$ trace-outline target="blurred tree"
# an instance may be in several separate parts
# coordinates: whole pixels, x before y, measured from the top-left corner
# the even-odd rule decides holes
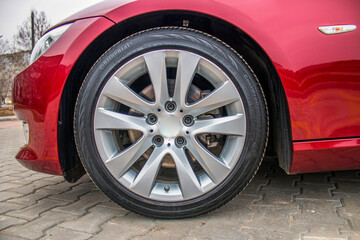
[[[15,35],[14,40],[18,49],[22,51],[30,50],[34,47],[32,43],[36,43],[45,32],[51,26],[50,22],[47,18],[45,13],[43,11],[39,12],[35,10],[33,10],[27,20],[23,22],[22,26],[18,26],[18,33]]]
[[[6,40],[0,39],[0,106],[3,104],[6,98],[11,91],[12,88],[13,78],[24,69],[27,67],[30,54],[30,51],[25,51],[15,52],[13,45]]]

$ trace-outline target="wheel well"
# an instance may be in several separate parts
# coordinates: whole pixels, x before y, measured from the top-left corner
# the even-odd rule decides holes
[[[73,68],[66,82],[61,100],[59,113],[58,132],[58,139],[59,159],[66,181],[74,182],[82,176],[85,172],[78,157],[73,134],[73,123],[74,109],[77,96],[82,83],[87,73],[99,57],[108,49],[113,45],[122,39],[134,33],[150,28],[166,26],[180,26],[187,27],[198,30],[217,37],[237,51],[248,63],[256,74],[265,93],[269,109],[270,125],[269,142],[266,155],[278,158],[280,166],[288,173],[291,165],[292,156],[291,129],[289,113],[287,101],[281,81],[271,61],[262,48],[251,38],[241,30],[227,22],[210,16],[192,12],[182,11],[164,11],[160,12],[155,12],[135,17],[117,24],[112,27],[99,36],[83,53],[79,58]]]

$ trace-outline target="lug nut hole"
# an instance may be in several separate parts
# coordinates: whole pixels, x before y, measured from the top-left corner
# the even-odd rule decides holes
[[[186,143],[186,141],[184,137],[180,136],[176,138],[175,141],[177,147],[181,147],[185,145]]]
[[[183,120],[183,124],[186,126],[192,126],[194,124],[194,120],[192,116],[188,115],[184,117]]]
[[[165,107],[166,111],[170,112],[174,112],[176,109],[176,103],[172,101],[168,101],[165,105]]]
[[[160,147],[163,143],[164,141],[162,137],[158,135],[153,137],[153,142],[156,146]]]
[[[149,114],[147,118],[147,122],[148,124],[153,125],[157,123],[158,119],[156,115],[154,114]]]

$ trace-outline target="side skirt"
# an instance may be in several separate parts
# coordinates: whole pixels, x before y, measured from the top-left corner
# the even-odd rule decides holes
[[[360,169],[360,138],[349,138],[347,139],[321,140],[312,141],[294,142],[293,145],[293,162],[289,173],[291,174],[309,172],[332,171],[341,170]]]

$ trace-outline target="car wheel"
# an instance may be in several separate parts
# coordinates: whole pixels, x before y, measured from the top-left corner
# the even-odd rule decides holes
[[[247,63],[231,48],[216,38],[198,31],[181,28],[169,27],[146,30],[133,35],[117,43],[99,58],[87,75],[80,90],[76,104],[74,123],[76,144],[82,163],[95,184],[112,200],[127,209],[148,216],[162,218],[179,218],[200,215],[215,209],[234,198],[251,181],[261,162],[266,148],[268,132],[268,117],[265,98],[259,82]]]

